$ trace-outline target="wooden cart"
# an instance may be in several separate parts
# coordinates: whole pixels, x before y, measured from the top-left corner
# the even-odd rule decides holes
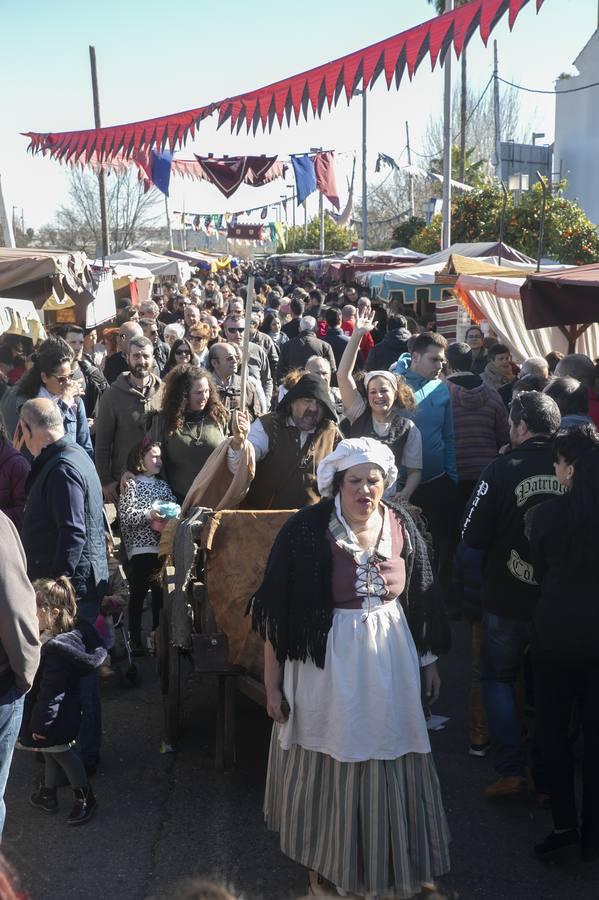
[[[173,551],[166,569],[164,600],[157,640],[157,657],[165,710],[165,740],[174,745],[181,727],[183,696],[187,673],[217,676],[217,718],[215,764],[218,770],[230,770],[235,764],[235,712],[237,691],[265,707],[265,693],[263,685],[263,642],[251,629],[246,610],[248,602],[261,581],[270,549],[278,531],[294,511],[259,511],[239,510],[214,512],[208,509],[197,509],[177,528]]]

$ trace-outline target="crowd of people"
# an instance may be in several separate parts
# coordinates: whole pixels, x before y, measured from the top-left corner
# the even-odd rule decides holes
[[[577,845],[585,862],[599,859],[599,706],[599,651],[593,557],[599,523],[599,382],[596,362],[581,354],[534,356],[515,366],[509,347],[474,325],[454,344],[410,317],[388,311],[352,286],[326,290],[289,272],[241,265],[238,269],[194,277],[185,285],[168,284],[144,303],[118,300],[116,320],[100,329],[57,323],[37,348],[15,334],[1,337],[0,355],[0,530],[4,562],[0,583],[0,792],[4,793],[14,746],[41,754],[45,763],[29,800],[46,814],[58,811],[57,788],[68,781],[73,791],[70,825],[84,825],[98,809],[91,782],[101,756],[100,674],[111,674],[110,616],[126,604],[132,654],[152,653],[162,605],[160,539],[166,521],[207,480],[215,497],[233,483],[245,509],[298,509],[275,539],[261,586],[251,601],[252,624],[264,639],[267,711],[274,721],[265,800],[265,822],[280,833],[282,850],[310,870],[311,893],[412,896],[449,868],[449,835],[421,702],[421,672],[428,704],[440,694],[436,657],[450,650],[449,618],[471,622],[472,644],[468,753],[479,758],[493,751],[497,778],[484,791],[489,802],[535,790],[552,811],[554,828],[534,849],[540,859],[552,859]],[[584,746],[582,812],[578,814],[574,785],[575,745],[580,737]],[[151,593],[151,625],[144,633],[143,600]],[[526,705],[536,710],[535,729],[523,727]],[[243,347],[247,348],[247,382],[240,380]],[[255,275],[252,299],[246,283],[250,270]],[[120,562],[127,582],[115,585]],[[112,533],[121,535],[118,557]]]

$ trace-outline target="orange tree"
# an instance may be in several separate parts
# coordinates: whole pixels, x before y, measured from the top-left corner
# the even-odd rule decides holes
[[[596,227],[587,217],[578,204],[563,197],[564,181],[554,186],[547,198],[543,255],[564,263],[580,265],[599,261],[599,235]],[[500,186],[494,181],[479,190],[454,196],[452,207],[452,242],[494,241],[498,239],[503,196]],[[522,192],[520,203],[515,204],[510,193],[506,209],[504,241],[534,259],[537,254],[541,212],[542,192],[540,184],[536,182],[528,192]],[[431,223],[419,231],[410,242],[412,249],[428,253],[438,251],[440,236],[440,217],[434,217]]]

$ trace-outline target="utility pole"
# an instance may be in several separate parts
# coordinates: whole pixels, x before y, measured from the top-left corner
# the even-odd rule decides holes
[[[320,228],[319,249],[320,253],[324,253],[325,247],[324,222],[324,201],[323,194],[319,192],[319,218]]]
[[[493,74],[494,84],[494,120],[495,142],[495,174],[500,183],[502,180],[501,145],[500,108],[498,65],[498,59],[497,40],[494,40],[494,70]]]
[[[304,241],[307,242],[308,229],[307,208],[307,198],[303,202],[304,210]]]
[[[460,126],[460,164],[459,179],[463,184],[465,180],[466,146],[467,114],[467,59],[466,46],[462,47],[461,66],[461,81],[460,85],[461,91]]]
[[[415,213],[414,190],[414,186],[413,177],[411,173],[408,174],[409,196],[409,203],[410,217],[414,217]],[[411,166],[412,162],[408,120],[405,124],[406,130],[406,144],[408,165]]]
[[[168,196],[164,195],[165,206],[165,210],[167,226],[168,229],[169,243],[170,250],[173,251],[174,249],[173,237],[168,200]]]
[[[451,45],[446,52],[444,63],[444,149],[443,172],[443,217],[442,240],[442,249],[447,249],[451,244],[451,192],[452,158],[451,120],[452,116],[451,75]],[[453,10],[453,0],[445,0],[445,13]]]
[[[0,238],[3,242],[0,245],[11,248],[15,248],[16,246],[14,234],[12,217],[9,218],[2,190],[1,179],[0,175]]]
[[[103,263],[109,255],[108,223],[106,195],[105,174],[101,168],[98,174],[100,208],[102,249],[102,259]],[[90,45],[89,50],[91,73],[95,129],[101,128],[101,120],[96,61],[95,47]]]
[[[367,231],[368,221],[367,198],[367,91],[363,82],[362,93],[362,223],[361,227],[362,251],[367,250]]]

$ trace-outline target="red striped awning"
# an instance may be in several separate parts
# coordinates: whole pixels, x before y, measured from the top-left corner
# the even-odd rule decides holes
[[[50,156],[62,162],[87,164],[93,159],[102,162],[118,156],[129,158],[135,153],[153,148],[176,150],[194,135],[203,120],[218,112],[218,128],[228,121],[232,130],[271,129],[276,119],[280,126],[292,119],[308,118],[309,112],[320,117],[325,106],[330,110],[344,94],[349,103],[357,86],[371,87],[382,74],[389,89],[394,82],[398,88],[406,69],[410,80],[428,54],[433,69],[453,46],[458,57],[478,29],[485,46],[492,31],[507,11],[511,30],[519,13],[530,0],[472,0],[458,8],[368,47],[270,85],[188,111],[123,125],[60,133],[24,133],[30,140],[29,151]],[[544,0],[535,0],[538,12]]]

